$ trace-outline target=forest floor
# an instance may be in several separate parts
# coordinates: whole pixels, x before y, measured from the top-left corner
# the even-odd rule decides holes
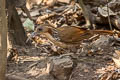
[[[116,58],[115,54],[116,55],[118,56],[120,54],[120,50],[119,41],[114,40],[114,38],[113,36],[105,35],[100,35],[97,39],[89,41],[85,41],[81,42],[80,46],[76,47],[72,49],[62,49],[55,45],[44,37],[39,36],[40,42],[35,47],[36,43],[34,40],[31,40],[31,42],[35,42],[31,45],[33,46],[17,46],[12,50],[11,48],[11,52],[15,53],[15,57],[10,61],[8,61],[7,68],[7,74],[12,75],[18,76],[22,78],[25,78],[29,80],[64,80],[63,78],[66,77],[68,78],[66,80],[119,80],[119,74],[120,74],[118,66],[119,66],[119,58]],[[62,6],[59,6],[59,10],[57,10],[58,7],[50,8],[51,9],[39,8],[33,8],[30,12],[35,21],[34,20],[35,26],[41,25],[39,24],[43,23],[48,20],[50,21],[59,27],[63,25],[73,25],[77,23],[79,24],[83,24],[85,20],[83,20],[77,12],[81,13],[80,12],[79,9],[70,7],[70,5],[62,4],[58,4]],[[72,70],[70,70],[70,74],[66,76],[66,70],[63,70],[63,74],[59,74],[59,69],[55,72],[53,70],[48,70],[48,63],[53,64],[48,60],[51,58],[57,58],[55,57],[61,58],[65,57],[66,56],[70,57],[70,61],[74,62],[73,63]],[[42,14],[53,14],[53,12],[59,12],[59,18],[57,15],[57,18],[53,16],[42,19],[40,18],[38,19],[39,16],[45,16]],[[18,11],[22,21],[23,22],[27,19],[25,14],[21,13],[21,11]],[[71,20],[66,21],[65,16],[69,17],[70,16],[71,18],[71,14],[74,14],[71,19]],[[31,34],[31,31],[27,31],[27,30],[25,27],[27,35]],[[76,13],[74,13],[74,10],[76,9]],[[79,21],[80,20],[83,22],[79,23]],[[79,17],[81,18],[79,19],[75,19]],[[64,11],[64,14],[60,14],[63,12]],[[108,25],[102,25],[105,26],[110,26]],[[69,10],[65,12],[66,9],[67,10],[67,9]],[[65,63],[65,65],[69,65],[67,64]],[[53,74],[50,73],[53,72]],[[54,74],[55,73],[56,73],[56,75]]]

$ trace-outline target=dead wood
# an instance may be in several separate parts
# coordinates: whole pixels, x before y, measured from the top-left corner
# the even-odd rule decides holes
[[[7,74],[6,76],[6,80],[28,80],[30,79],[26,79],[22,77],[14,75]]]
[[[22,24],[17,12],[14,5],[12,4],[14,3],[13,0],[9,1],[7,0],[7,4],[8,14],[8,34],[9,40],[11,45],[21,45],[25,46],[26,45],[25,41],[27,40],[27,36],[26,36],[24,28],[23,29]],[[31,43],[26,43],[29,44]]]

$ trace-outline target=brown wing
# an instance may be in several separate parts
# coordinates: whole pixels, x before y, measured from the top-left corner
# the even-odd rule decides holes
[[[70,44],[73,44],[80,43],[82,40],[90,38],[92,35],[88,32],[90,31],[83,29],[85,28],[72,27],[68,27],[67,26],[59,28],[58,33],[60,38],[62,42]]]

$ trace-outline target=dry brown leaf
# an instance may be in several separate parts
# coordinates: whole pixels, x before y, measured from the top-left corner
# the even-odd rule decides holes
[[[44,0],[45,5],[49,6],[47,7],[52,7],[56,4],[57,0]]]
[[[112,57],[113,60],[116,66],[116,67],[120,68],[120,51],[119,50],[115,50],[115,54],[113,56],[115,57]]]

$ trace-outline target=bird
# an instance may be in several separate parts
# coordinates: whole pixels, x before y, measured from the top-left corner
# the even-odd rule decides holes
[[[42,34],[46,36],[46,38],[47,38],[54,43],[59,46],[63,46],[63,48],[68,46],[66,45],[77,45],[81,43],[81,41],[86,40],[84,39],[89,39],[90,38],[96,34],[105,35],[112,35],[115,33],[113,31],[107,30],[88,30],[85,28],[81,28],[77,26],[65,26],[57,28],[50,27],[50,25],[40,25],[42,26],[38,26],[35,30],[35,33],[40,34]],[[61,40],[59,41],[55,40],[52,35],[53,35],[53,31],[56,31],[58,35],[58,38]]]

